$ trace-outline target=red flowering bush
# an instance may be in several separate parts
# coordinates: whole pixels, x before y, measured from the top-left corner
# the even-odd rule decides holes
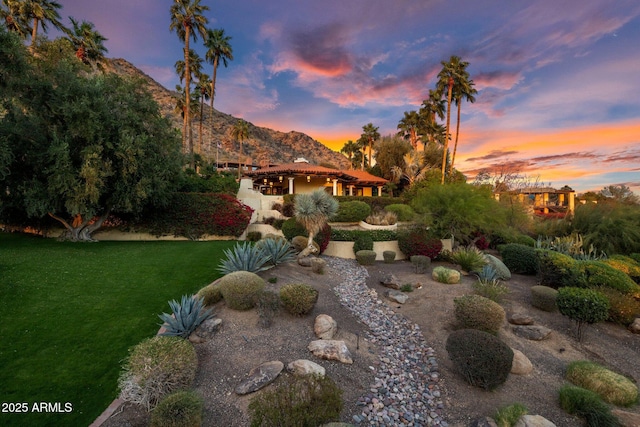
[[[232,196],[225,194],[201,193],[175,193],[167,207],[160,211],[156,211],[148,218],[150,231],[156,235],[172,234],[176,236],[183,236],[193,239],[197,239],[204,235],[232,236],[239,237],[249,224],[253,210]]]
[[[427,230],[422,228],[414,228],[398,233],[398,244],[401,251],[408,257],[415,255],[423,255],[428,257],[431,259],[435,259],[440,254],[443,246],[441,240],[430,236]]]

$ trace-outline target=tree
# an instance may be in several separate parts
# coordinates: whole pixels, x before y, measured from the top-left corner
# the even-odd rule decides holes
[[[605,187],[600,191],[600,195],[601,195],[608,199],[625,204],[632,205],[636,205],[640,204],[640,197],[634,193],[629,187],[623,184],[618,185],[610,185]]]
[[[60,21],[60,16],[57,10],[62,8],[61,4],[53,0],[22,0],[21,13],[27,20],[32,20],[31,41],[31,50],[34,47],[37,36],[38,27],[41,26],[45,33],[50,22],[55,28],[62,30],[65,28]]]
[[[72,17],[69,18],[73,28],[64,30],[76,50],[76,57],[84,63],[89,64],[103,59],[107,50],[103,43],[108,40],[96,30],[93,24],[83,20],[81,24]]]
[[[20,0],[3,0],[0,4],[0,18],[4,20],[5,25],[8,30],[17,34],[24,39],[30,33],[29,24],[26,17],[20,12],[24,2]]]
[[[249,137],[249,131],[248,124],[244,119],[239,119],[235,124],[231,130],[231,134],[233,138],[239,141],[239,149],[238,172],[238,179],[242,178],[241,177],[241,173],[242,169],[241,165],[242,161],[242,145],[243,141]]]
[[[370,167],[372,162],[372,147],[375,141],[377,141],[380,137],[378,130],[379,128],[374,126],[372,123],[367,123],[369,124],[363,126],[363,132],[361,136],[362,141],[368,145],[369,151],[369,155],[368,157]],[[364,169],[364,162],[363,164],[363,171]]]
[[[179,142],[168,121],[162,117],[157,104],[139,81],[125,80],[113,74],[85,76],[73,68],[75,60],[62,61],[52,64],[42,63],[48,58],[39,56],[34,59],[34,65],[25,68],[20,76],[12,76],[25,82],[21,88],[21,96],[3,97],[2,102],[6,112],[0,125],[0,141],[6,141],[14,150],[8,176],[1,183],[5,191],[0,192],[3,219],[20,218],[40,219],[48,215],[64,226],[70,240],[92,240],[91,234],[100,227],[110,213],[138,213],[150,202],[160,205],[166,202],[180,171]]]
[[[445,102],[437,91],[429,90],[429,97],[423,101],[422,105],[419,111],[421,127],[419,130],[421,134],[426,136],[426,139],[423,139],[423,143],[426,149],[428,143],[436,143],[444,144],[445,134],[445,128],[437,122],[436,118],[443,120],[445,116]]]
[[[196,93],[199,93],[200,103],[199,122],[199,142],[196,151],[199,155],[201,152],[203,141],[203,117],[204,101],[210,99],[212,95],[212,88],[210,76],[206,74],[198,74],[198,82],[196,86]]]
[[[400,121],[397,127],[400,131],[398,133],[399,136],[403,136],[404,138],[409,140],[414,150],[417,150],[418,139],[420,138],[421,118],[417,111],[411,111],[409,112],[404,112],[404,117]]]
[[[215,88],[217,77],[217,70],[221,60],[225,68],[228,66],[228,61],[233,60],[233,50],[230,44],[231,37],[224,34],[224,29],[208,29],[205,41],[205,47],[208,49],[205,55],[207,62],[213,65],[213,71],[211,83],[211,102],[210,106],[213,113],[214,106]]]
[[[348,140],[341,149],[340,152],[344,154],[348,157],[350,164],[350,168],[353,169],[355,168],[353,161],[354,153],[359,150],[358,149],[358,145],[351,140]]]
[[[392,167],[404,164],[404,156],[411,152],[412,148],[411,144],[404,139],[397,136],[383,136],[378,144],[375,157],[376,161],[376,166],[379,166],[383,178],[390,180],[393,179]]]
[[[191,81],[202,72],[202,58],[192,49],[190,49],[188,57],[189,69],[188,68],[189,76],[187,76],[187,62],[180,60],[176,61],[174,67],[181,83],[187,79]],[[187,141],[191,169],[195,168],[194,148],[192,134],[193,125],[191,117],[198,111],[197,104],[195,104],[195,107],[191,104],[194,99],[193,94],[190,98],[185,96],[185,112],[188,107],[189,112],[183,116],[183,126],[186,130],[189,137]],[[200,96],[196,96],[196,102]],[[185,84],[185,91],[187,87]]]
[[[477,91],[474,87],[474,82],[470,78],[469,73],[465,70],[469,63],[465,61],[457,62],[458,69],[456,71],[458,78],[455,82],[453,90],[453,97],[457,107],[456,135],[453,154],[451,164],[451,171],[453,171],[459,138],[459,134],[461,115],[461,105],[463,100],[473,103],[475,102],[475,95]]]
[[[337,213],[338,207],[338,203],[334,197],[328,194],[324,190],[320,189],[308,194],[298,194],[295,199],[294,216],[299,223],[304,226],[309,235],[307,247],[297,255],[299,260],[315,252],[313,244],[313,238],[325,225],[329,219]]]
[[[206,25],[209,20],[202,14],[210,8],[200,4],[200,0],[176,0],[170,9],[171,17],[170,31],[175,31],[179,39],[184,43],[185,93],[185,116],[183,124],[183,148],[189,141],[189,153],[192,159],[192,167],[193,165],[193,146],[192,135],[187,125],[190,121],[190,83],[191,79],[189,42],[191,38],[196,42],[198,33],[204,38],[206,37]]]

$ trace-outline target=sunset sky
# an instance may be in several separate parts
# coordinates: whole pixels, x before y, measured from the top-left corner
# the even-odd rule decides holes
[[[609,184],[625,184],[640,194],[640,2],[636,0],[546,0],[524,1],[490,0],[200,0],[211,9],[206,15],[210,28],[223,28],[231,38],[235,59],[218,73],[216,109],[280,131],[302,131],[338,151],[348,139],[357,140],[365,124],[372,122],[383,135],[394,133],[404,111],[417,110],[432,88],[443,61],[456,54],[469,63],[468,70],[479,92],[474,104],[464,103],[456,167],[471,174],[478,169],[504,164],[558,187],[569,185],[577,191],[598,190]],[[173,64],[182,57],[182,46],[175,33],[169,32],[171,1],[145,0],[58,0],[64,7],[60,16],[91,21],[107,39],[108,56],[128,60],[171,90],[178,83]],[[192,45],[203,58],[205,50],[200,39]]]

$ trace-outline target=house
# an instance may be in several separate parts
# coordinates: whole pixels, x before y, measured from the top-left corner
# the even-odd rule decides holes
[[[494,193],[494,197],[499,200],[503,197],[514,197],[521,203],[525,203],[532,206],[534,214],[538,216],[547,217],[563,218],[568,214],[573,214],[575,209],[575,191],[566,186],[558,190],[550,187],[530,188],[525,188],[511,191],[499,192]]]
[[[298,159],[292,163],[266,167],[245,172],[245,176],[249,177],[253,183],[253,190],[265,195],[277,195],[309,193],[322,187],[329,193],[335,196],[381,196],[383,187],[388,181],[364,171],[348,170],[337,170],[321,166],[311,165],[306,159]]]

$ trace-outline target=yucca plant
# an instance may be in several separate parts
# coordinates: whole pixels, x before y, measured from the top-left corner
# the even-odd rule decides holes
[[[268,255],[270,258],[269,262],[274,266],[283,263],[290,261],[295,259],[295,252],[290,242],[285,239],[280,238],[280,239],[267,238],[258,242],[256,246],[261,250],[264,255]]]
[[[222,261],[218,268],[221,273],[228,274],[237,271],[246,271],[255,273],[269,269],[274,265],[269,263],[271,259],[270,255],[263,252],[261,248],[248,242],[237,243],[232,249],[225,249],[224,252],[226,259]]]
[[[160,335],[173,336],[179,336],[187,339],[191,334],[200,324],[213,316],[212,309],[204,309],[204,302],[203,298],[198,298],[194,296],[183,295],[180,304],[175,300],[168,301],[173,314],[163,313],[159,316],[164,323],[160,325],[167,330]]]
[[[463,270],[467,272],[472,272],[481,269],[487,262],[484,257],[484,254],[480,250],[473,246],[466,247],[459,247],[454,250],[451,255],[451,260],[456,264],[460,265]]]

